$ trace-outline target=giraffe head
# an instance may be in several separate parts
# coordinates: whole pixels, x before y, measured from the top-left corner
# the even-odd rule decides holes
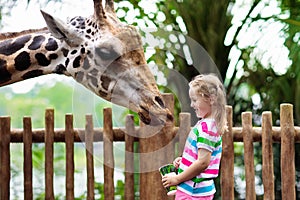
[[[146,124],[160,124],[173,120],[172,114],[165,106],[160,93],[157,87],[154,77],[147,65],[144,54],[141,38],[138,32],[134,27],[121,23],[115,14],[113,2],[108,0],[103,8],[101,0],[94,0],[94,13],[90,18],[75,17],[66,23],[42,11],[49,30],[54,37],[63,43],[62,51],[65,52],[66,59],[64,68],[61,73],[73,76],[74,79],[99,96],[113,103],[126,107],[135,112],[137,112],[141,120]]]

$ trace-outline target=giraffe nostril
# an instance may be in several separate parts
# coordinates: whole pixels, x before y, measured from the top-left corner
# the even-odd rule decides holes
[[[158,96],[157,97],[156,95],[155,100],[162,108],[166,108],[165,107],[163,100]]]

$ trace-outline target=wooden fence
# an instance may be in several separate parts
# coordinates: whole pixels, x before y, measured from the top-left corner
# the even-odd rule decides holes
[[[73,128],[73,118],[71,114],[65,115],[65,129],[54,129],[54,109],[48,109],[45,113],[45,129],[33,130],[30,117],[23,117],[23,130],[11,129],[10,122],[10,117],[0,117],[0,161],[1,165],[0,174],[0,200],[10,199],[10,178],[10,143],[24,143],[24,197],[19,198],[33,199],[32,170],[32,143],[45,142],[45,191],[46,199],[54,199],[53,178],[54,166],[53,162],[54,142],[64,142],[66,150],[66,174],[65,183],[66,199],[74,199],[74,153],[74,142],[84,142],[86,146],[87,190],[87,199],[95,199],[94,189],[95,177],[94,171],[93,146],[95,142],[103,142],[104,164],[104,196],[106,200],[114,200],[114,169],[113,142],[120,141],[125,141],[125,190],[124,195],[126,200],[134,200],[134,171],[134,142],[139,142],[139,157],[140,182],[139,187],[140,199],[145,200],[174,199],[166,196],[165,190],[161,184],[161,177],[157,170],[160,166],[171,162],[176,155],[175,150],[182,152],[186,137],[190,130],[190,116],[187,112],[179,114],[179,127],[171,126],[156,128],[146,126],[141,123],[139,127],[135,127],[132,114],[126,117],[126,126],[122,128],[113,128],[111,108],[103,109],[104,115],[104,128],[94,128],[92,116],[86,114],[86,125],[84,129]],[[262,127],[252,127],[252,112],[242,113],[242,127],[233,127],[232,116],[232,109],[229,105],[226,109],[228,125],[228,130],[223,136],[223,150],[220,175],[221,179],[221,191],[222,199],[230,200],[234,198],[234,142],[244,142],[244,155],[246,182],[246,200],[256,199],[255,191],[253,142],[262,142],[263,159],[263,173],[264,199],[275,199],[273,171],[273,157],[272,146],[273,142],[281,142],[281,161],[282,199],[295,199],[295,163],[294,158],[295,152],[294,143],[300,141],[300,127],[294,127],[292,105],[283,103],[280,107],[280,127],[272,127],[272,112],[263,112],[262,117]],[[163,95],[169,107],[173,111],[174,100],[172,95]]]

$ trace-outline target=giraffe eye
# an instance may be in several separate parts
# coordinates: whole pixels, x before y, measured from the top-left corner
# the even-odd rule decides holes
[[[117,52],[112,49],[110,49],[103,47],[99,47],[101,48],[97,48],[95,49],[96,55],[97,55],[103,59],[106,60],[115,60],[119,58],[120,56]]]

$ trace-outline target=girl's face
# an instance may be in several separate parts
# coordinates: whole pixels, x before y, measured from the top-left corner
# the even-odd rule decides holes
[[[190,88],[189,91],[189,96],[191,100],[191,106],[195,111],[196,114],[198,118],[209,118],[211,114],[211,104],[210,100],[203,95],[199,94],[197,94],[194,88]]]

